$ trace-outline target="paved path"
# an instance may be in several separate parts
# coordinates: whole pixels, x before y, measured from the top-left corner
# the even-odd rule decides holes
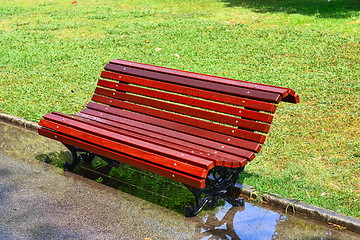
[[[323,224],[306,221],[297,217],[283,215],[278,211],[248,203],[243,207],[235,208],[225,205],[210,212],[203,212],[200,217],[186,218],[182,215],[115,189],[42,162],[35,158],[40,154],[66,150],[62,145],[33,133],[0,122],[0,240],[35,239],[127,239],[131,240],[156,239],[162,240],[191,239],[208,239],[212,236],[216,239],[239,239],[247,240],[286,239],[358,239],[359,235],[352,235],[347,232],[334,230]]]

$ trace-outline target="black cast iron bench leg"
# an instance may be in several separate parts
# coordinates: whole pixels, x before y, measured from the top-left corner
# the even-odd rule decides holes
[[[196,216],[203,208],[206,204],[210,208],[214,208],[217,204],[220,199],[223,199],[229,203],[233,206],[244,206],[244,199],[235,196],[235,185],[239,176],[242,172],[244,168],[234,168],[220,167],[216,167],[211,170],[206,180],[208,188],[201,189],[185,185],[193,194],[195,198],[195,206],[191,207],[187,207],[185,210],[185,216],[188,217]]]

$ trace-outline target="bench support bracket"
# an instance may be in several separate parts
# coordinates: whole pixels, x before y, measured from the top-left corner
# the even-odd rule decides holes
[[[64,163],[64,169],[66,170],[73,171],[76,166],[77,165],[82,161],[85,163],[91,163],[94,158],[95,158],[95,154],[92,153],[70,145],[64,144],[64,146],[68,148],[72,155],[72,162],[70,163],[68,162]]]
[[[235,185],[239,176],[242,172],[244,168],[243,167],[239,168],[215,167],[209,173],[206,180],[207,188],[201,189],[186,185],[185,186],[194,194],[195,198],[195,206],[191,207],[187,207],[185,211],[185,216],[188,217],[196,216],[203,208],[206,205],[211,208],[215,207],[220,199],[223,199],[229,203],[234,206],[244,206],[244,199],[235,196]]]

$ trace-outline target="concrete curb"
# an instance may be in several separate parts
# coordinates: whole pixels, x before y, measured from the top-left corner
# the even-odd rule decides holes
[[[1,121],[20,127],[22,127],[28,130],[35,131],[39,128],[39,126],[38,124],[31,121],[29,121],[19,117],[11,115],[12,114],[7,114],[0,112],[0,121]]]
[[[329,223],[343,227],[344,227],[348,230],[358,233],[360,233],[360,219],[355,218],[322,208],[318,207],[295,200],[291,199],[283,198],[269,194],[260,194],[252,187],[247,185],[237,184],[236,187],[240,193],[247,197],[256,199],[267,202],[271,205],[282,208],[287,212],[291,211],[295,213],[299,213],[304,215],[310,218],[318,220],[327,223]],[[0,121],[1,121],[20,127],[22,127],[28,130],[35,131],[39,128],[38,124],[21,118],[13,115],[2,113],[0,111]]]

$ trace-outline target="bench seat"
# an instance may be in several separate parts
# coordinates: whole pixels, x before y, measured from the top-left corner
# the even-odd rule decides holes
[[[72,115],[55,112],[46,114],[40,121],[39,134],[64,143],[72,153],[74,160],[73,167],[87,156],[92,160],[95,155],[134,166],[183,183],[193,192],[200,206],[188,211],[187,215],[196,215],[205,204],[215,200],[199,196],[208,194],[215,198],[222,192],[233,187],[237,178],[247,163],[255,158],[266,138],[264,134],[269,131],[277,105],[281,100],[297,104],[299,96],[291,89],[247,82],[172,69],[122,60],[112,60],[105,66],[98,83],[91,101],[81,112]],[[221,180],[216,180],[218,185],[222,182],[220,189],[214,190],[214,180],[221,174]],[[237,200],[229,200],[235,204]],[[221,193],[223,198],[229,198]]]

